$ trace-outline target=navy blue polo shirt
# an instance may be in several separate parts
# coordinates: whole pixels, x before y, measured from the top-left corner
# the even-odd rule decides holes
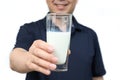
[[[106,73],[103,62],[99,45],[97,36],[95,32],[93,30],[78,23],[74,17],[73,16],[72,22],[73,20],[74,27],[72,27],[71,41],[70,44],[71,55],[69,57],[69,62],[68,66],[69,70],[66,72],[52,72],[51,75],[48,76],[43,74],[39,72],[34,71],[32,72],[27,73],[26,78],[26,80],[92,80],[92,77],[101,76],[102,76]],[[18,48],[23,48],[27,50],[29,49],[33,42],[34,41],[40,39],[46,41],[46,18],[45,18],[38,21],[29,23],[22,26],[21,26],[17,36],[16,45],[15,43],[15,48],[20,47]]]

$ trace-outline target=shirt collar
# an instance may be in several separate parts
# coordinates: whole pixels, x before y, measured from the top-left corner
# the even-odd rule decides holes
[[[78,23],[74,16],[72,18],[73,23],[72,21],[73,24],[72,25],[75,30],[80,31],[82,30],[82,25]]]

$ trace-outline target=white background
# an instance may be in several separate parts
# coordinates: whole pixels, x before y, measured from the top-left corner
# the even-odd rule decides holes
[[[120,9],[119,0],[79,0],[78,4],[75,9],[74,14],[77,19],[80,23],[85,25],[95,30],[98,36],[102,52],[104,62],[106,70],[107,70],[107,74],[104,76],[105,80],[120,80],[120,54],[120,27]],[[38,20],[44,17],[48,11],[48,9],[45,2],[47,0],[0,0],[0,80],[24,80],[25,76],[25,74],[21,74],[13,71],[9,68],[9,54],[13,47],[15,42],[16,37],[19,27],[25,23],[27,23]]]

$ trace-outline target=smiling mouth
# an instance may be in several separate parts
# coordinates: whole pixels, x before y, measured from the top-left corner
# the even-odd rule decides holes
[[[66,9],[65,8],[68,4],[68,2],[66,1],[58,1],[54,0],[53,3],[57,8],[57,9],[62,10]]]

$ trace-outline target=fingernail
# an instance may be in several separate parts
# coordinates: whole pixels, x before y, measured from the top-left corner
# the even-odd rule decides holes
[[[51,64],[49,65],[51,70],[52,70],[56,69],[56,65],[55,64]]]
[[[51,51],[54,51],[54,48],[51,47],[47,48]]]
[[[46,73],[46,75],[50,75],[51,74],[50,70],[47,70]]]
[[[52,60],[52,62],[57,63],[58,59],[57,57],[53,57]]]

